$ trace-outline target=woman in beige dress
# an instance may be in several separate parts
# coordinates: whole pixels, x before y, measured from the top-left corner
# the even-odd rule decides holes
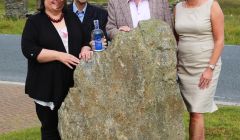
[[[213,112],[217,110],[217,106],[214,102],[214,95],[217,87],[218,79],[221,69],[221,55],[224,45],[224,17],[221,9],[217,1],[211,0],[186,0],[181,2],[176,5],[174,13],[175,17],[175,28],[178,45],[178,74],[180,82],[180,87],[181,93],[185,103],[190,115],[189,132],[189,138],[192,140],[205,140],[204,127],[204,120],[203,113],[209,113]]]

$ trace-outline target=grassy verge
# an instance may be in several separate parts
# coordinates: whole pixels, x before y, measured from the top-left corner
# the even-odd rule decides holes
[[[38,140],[42,139],[40,137],[40,130],[37,126],[36,128],[32,128],[23,130],[21,131],[8,133],[6,134],[1,134],[0,136],[0,140]]]
[[[220,106],[218,111],[214,113],[205,115],[206,135],[206,140],[240,140],[240,112],[240,107],[232,106]],[[28,129],[17,132],[13,132],[5,134],[1,134],[0,136],[0,140],[40,140],[40,129],[38,128],[31,128],[33,129]],[[188,122],[189,118],[188,117],[188,113],[184,113],[184,122],[186,130],[186,136],[188,133]],[[188,139],[187,135],[185,139]]]
[[[240,45],[240,15],[226,15],[225,18],[225,44],[236,44]]]
[[[225,44],[240,44],[240,10],[240,0],[219,0],[220,4],[221,8],[222,7],[225,17]]]
[[[206,139],[207,140],[240,140],[240,116],[240,107],[234,106],[220,106],[218,111],[214,112],[216,113],[207,114],[205,115]],[[184,125],[185,123],[186,134],[188,134],[188,123],[189,119],[188,117],[188,113],[185,113],[184,120]]]
[[[0,25],[0,33],[3,34],[21,34],[23,30],[23,28],[25,24],[25,19],[16,20],[12,19],[8,19],[4,18],[5,19],[0,19],[1,20]]]
[[[24,19],[8,19],[4,17],[5,13],[4,6],[4,0],[0,0],[0,33],[3,34],[21,34],[26,20]],[[36,1],[37,0],[28,0],[28,7],[29,11],[33,11],[35,9]]]

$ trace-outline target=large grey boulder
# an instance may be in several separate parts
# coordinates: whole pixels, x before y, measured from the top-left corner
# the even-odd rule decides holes
[[[63,140],[184,140],[183,113],[183,104],[176,81],[176,44],[171,30],[167,24],[156,20],[151,20],[140,23],[139,27],[128,33],[119,33],[114,40],[109,48],[103,52],[95,53],[92,60],[87,63],[83,62],[77,67],[74,77],[75,85],[70,91],[59,111],[59,130]]]

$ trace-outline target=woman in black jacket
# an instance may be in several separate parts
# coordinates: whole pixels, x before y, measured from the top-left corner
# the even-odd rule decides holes
[[[70,11],[65,10],[65,0],[41,0],[41,7],[39,13],[28,18],[22,36],[22,51],[24,55],[28,60],[28,71],[26,80],[25,91],[35,102],[37,115],[42,125],[41,130],[42,140],[60,140],[60,138],[57,127],[58,127],[58,116],[57,112],[68,92],[69,87],[73,86],[73,72],[80,59],[88,60],[92,54],[91,48],[87,46],[87,41],[85,41],[82,29],[81,24],[75,14]]]

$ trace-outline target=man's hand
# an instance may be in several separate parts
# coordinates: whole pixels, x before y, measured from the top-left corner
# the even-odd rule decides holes
[[[121,26],[119,29],[119,31],[129,32],[131,30],[130,27],[126,26]]]
[[[107,41],[104,35],[104,38],[102,40],[102,44],[105,50],[107,47]],[[95,50],[95,41],[93,40],[91,40],[89,44],[91,46],[92,50]]]

